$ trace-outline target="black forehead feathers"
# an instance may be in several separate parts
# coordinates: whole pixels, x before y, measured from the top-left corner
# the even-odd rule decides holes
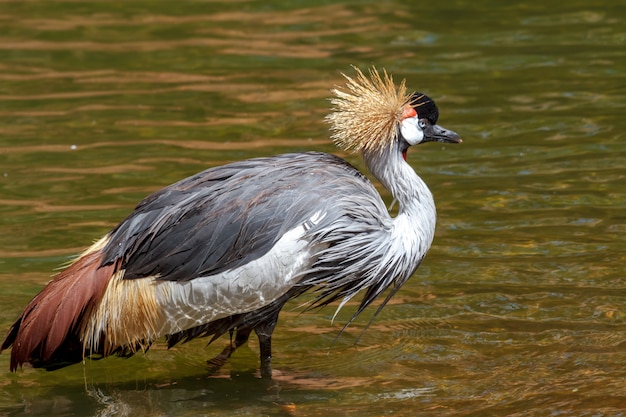
[[[417,113],[419,119],[425,118],[432,124],[436,124],[439,116],[439,112],[437,107],[433,100],[427,96],[419,92],[415,92],[411,97],[410,103]]]

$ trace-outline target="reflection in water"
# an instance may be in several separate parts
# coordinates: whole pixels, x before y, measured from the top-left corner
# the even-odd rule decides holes
[[[49,373],[29,369],[9,375],[7,353],[0,354],[0,414],[17,415],[406,415],[623,415],[626,353],[625,204],[623,132],[625,57],[621,23],[624,12],[619,2],[582,3],[532,2],[505,5],[489,0],[425,5],[400,1],[342,3],[297,2],[102,3],[14,2],[0,14],[0,184],[0,329],[6,329],[57,268],[120,221],[146,194],[205,168],[229,161],[289,151],[317,150],[334,152],[322,119],[328,110],[328,91],[352,65],[386,67],[399,80],[436,98],[446,122],[466,139],[463,149],[419,148],[408,159],[430,186],[437,200],[439,223],[434,245],[416,277],[408,282],[354,347],[368,316],[351,328],[330,348],[352,305],[331,325],[332,308],[316,315],[284,310],[276,335],[275,379],[270,385],[257,378],[257,341],[236,354],[223,370],[210,377],[201,366],[226,343],[220,339],[207,349],[202,340],[167,351],[158,343],[146,355],[88,363]]]

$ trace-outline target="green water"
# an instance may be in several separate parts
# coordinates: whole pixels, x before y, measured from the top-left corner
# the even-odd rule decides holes
[[[167,351],[163,342],[128,360],[113,358],[48,373],[31,369],[8,373],[9,352],[0,355],[0,415],[91,415],[454,416],[622,416],[626,414],[626,170],[626,5],[617,1],[492,1],[409,2],[405,1],[70,2],[52,1],[2,1],[0,7],[0,329],[7,329],[59,266],[115,225],[149,192],[206,168],[229,161],[305,149],[335,152],[322,119],[328,111],[329,88],[342,82],[340,72],[377,65],[438,101],[441,124],[460,133],[465,142],[458,146],[427,145],[412,150],[408,160],[430,186],[438,204],[438,229],[434,244],[422,266],[354,346],[369,317],[365,314],[329,349],[351,311],[349,307],[332,325],[333,308],[301,314],[293,303],[282,313],[274,338],[274,381],[258,379],[258,342],[252,339],[218,374],[208,375],[203,364],[228,342],[222,339],[207,348],[203,339]],[[346,155],[357,166],[364,167],[357,156]]]

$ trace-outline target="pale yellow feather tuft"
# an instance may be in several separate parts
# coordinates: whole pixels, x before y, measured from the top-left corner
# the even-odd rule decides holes
[[[156,298],[154,277],[127,280],[123,278],[125,271],[120,269],[110,280],[100,303],[84,324],[81,334],[83,343],[86,351],[98,351],[101,347],[105,355],[111,354],[116,348],[121,347],[133,352],[138,349],[146,350],[151,342],[159,336],[158,332],[162,319]],[[99,346],[102,341],[105,346]]]
[[[410,101],[410,96],[406,91],[405,80],[401,82],[397,89],[392,78],[384,69],[382,75],[374,68],[369,69],[369,79],[358,67],[353,67],[357,74],[355,78],[342,74],[348,80],[344,91],[337,89],[331,90],[335,97],[331,98],[333,112],[326,117],[326,121],[331,125],[331,137],[337,146],[343,150],[355,152],[379,152],[392,145],[397,138],[405,107]]]

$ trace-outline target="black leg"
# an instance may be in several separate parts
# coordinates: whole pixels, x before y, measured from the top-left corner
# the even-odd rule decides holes
[[[234,340],[233,339],[233,330],[230,330],[230,336],[231,340],[229,345],[219,354],[215,357],[207,362],[209,366],[209,370],[212,372],[218,371],[228,360],[234,351],[241,346],[247,342],[252,329],[244,327],[242,328],[237,328]]]
[[[247,343],[250,334],[252,329],[250,328],[237,328],[235,339],[233,344],[231,341],[231,343],[233,346],[233,352],[239,347]]]
[[[215,358],[208,362],[211,368],[215,371],[225,364],[235,350],[239,347],[247,342],[253,328],[259,340],[260,347],[261,377],[267,379],[271,379],[272,374],[271,363],[272,354],[271,343],[272,334],[277,323],[279,313],[286,301],[300,294],[305,291],[308,287],[297,287],[288,292],[270,304],[258,310],[234,316],[230,318],[226,324],[230,329],[231,341],[230,345],[226,348]],[[237,330],[233,341],[233,329]],[[226,332],[223,330],[220,335]]]
[[[271,379],[272,375],[271,358],[272,358],[271,339],[277,320],[279,311],[278,310],[270,316],[262,323],[256,326],[254,330],[259,340],[260,350],[260,365],[261,377]]]

